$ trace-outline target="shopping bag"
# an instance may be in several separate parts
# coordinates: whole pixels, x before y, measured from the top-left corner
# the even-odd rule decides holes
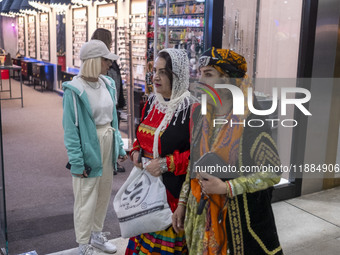
[[[117,215],[121,232],[121,235],[124,239],[142,234],[164,230],[170,226],[172,222],[172,213],[167,202],[166,190],[161,178],[153,176],[145,170],[134,167],[131,172],[128,178],[119,190],[116,195],[113,203],[114,209]]]

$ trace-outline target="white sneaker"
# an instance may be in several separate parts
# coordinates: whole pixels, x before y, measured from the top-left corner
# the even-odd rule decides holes
[[[80,255],[97,255],[97,254],[94,250],[92,246],[93,245],[87,244],[80,244],[78,248],[79,254]]]
[[[117,252],[117,247],[109,242],[106,236],[110,234],[109,232],[92,232],[91,237],[91,245],[107,253],[112,253],[110,254]]]

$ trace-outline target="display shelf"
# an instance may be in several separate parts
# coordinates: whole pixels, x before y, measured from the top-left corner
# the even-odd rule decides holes
[[[170,0],[169,2],[170,6],[171,4],[175,4],[176,6],[179,5],[193,4],[194,3],[198,5],[198,4],[202,4],[202,3],[195,1],[191,0],[191,1],[184,0],[186,1],[176,0]],[[165,1],[167,0],[160,0],[160,5],[159,3],[160,8],[162,6],[166,6],[166,5]]]
[[[130,27],[131,35],[132,53],[133,51],[132,59],[132,63],[134,84],[138,83],[145,86],[145,56],[147,49],[146,40],[147,18],[146,13],[136,13],[130,16]]]
[[[80,53],[80,49],[83,44],[87,41],[88,34],[87,27],[88,23],[87,18],[87,7],[85,7],[81,8],[73,9],[73,27],[72,31],[73,53],[73,63],[74,67],[80,67],[81,63],[80,56],[79,58]]]
[[[170,14],[171,17],[183,17],[194,16],[198,16],[202,17],[202,14],[200,13],[190,13],[188,14]],[[164,18],[167,16],[165,15],[158,15],[159,18]]]
[[[50,47],[49,40],[50,42],[49,35],[49,14],[47,13],[43,13],[41,14],[40,15],[40,58],[44,61],[50,61]]]
[[[28,15],[28,56],[32,58],[37,58],[36,49],[36,18],[34,15],[30,15],[29,17]]]
[[[119,66],[121,72],[121,76],[124,83],[129,83],[129,67],[130,61],[129,43],[130,37],[129,39],[130,30],[128,25],[123,25],[125,26],[118,26],[117,28],[118,48],[117,46],[119,58],[117,62]]]
[[[157,52],[167,47],[184,49],[187,51],[190,62],[190,74],[192,78],[197,78],[197,64],[199,55],[203,52],[204,46],[205,14],[205,3],[202,3],[194,1],[185,1],[175,0],[169,1],[168,12],[167,16],[166,0],[160,2],[156,9],[155,0],[148,0],[148,23],[147,38],[148,52],[149,52],[147,60],[148,62],[153,61],[154,56],[151,52],[155,48]],[[154,30],[156,17],[157,17],[157,31]],[[154,38],[156,33],[158,38]],[[151,77],[151,73],[147,74]]]
[[[24,56],[26,55],[25,48],[25,18],[23,17],[18,17],[18,22],[17,20],[18,26],[18,53]]]
[[[117,45],[116,41],[117,35],[117,21],[116,16],[117,18],[117,11],[116,13],[117,8],[117,4],[115,3],[111,4],[98,5],[97,8],[97,28],[104,28],[110,31],[112,35],[112,39],[111,52],[117,53]]]

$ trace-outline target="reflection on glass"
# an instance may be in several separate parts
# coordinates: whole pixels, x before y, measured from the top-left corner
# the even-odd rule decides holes
[[[224,6],[223,29],[223,36],[222,47],[225,48],[230,49],[240,54],[245,57],[248,64],[248,70],[247,72],[249,77],[253,77],[254,71],[254,60],[256,56],[254,56],[256,48],[256,15],[257,1],[251,0],[238,1],[236,0],[225,0]]]
[[[278,79],[276,78],[296,78],[297,70],[301,20],[302,4],[302,0],[292,1],[281,0],[277,1],[267,0],[245,0],[241,1],[237,0],[224,0],[224,11],[223,38],[222,47],[231,49],[242,55],[246,58],[248,65],[248,76],[258,78],[254,84],[255,90],[255,94],[264,108],[266,104],[271,104],[272,100],[272,88],[289,87],[296,86],[295,79],[291,83],[289,79]],[[277,139],[278,149],[282,163],[286,165],[290,163],[292,129],[279,126],[271,131]],[[293,109],[285,117],[293,119]],[[280,120],[282,112],[279,111],[275,114]],[[282,177],[289,179],[288,173]]]

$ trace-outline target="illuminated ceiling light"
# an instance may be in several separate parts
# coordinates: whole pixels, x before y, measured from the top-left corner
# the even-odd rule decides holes
[[[50,0],[29,0],[28,3],[35,8],[42,11],[43,12],[48,12],[50,11],[50,7],[49,6]]]
[[[35,15],[40,11],[30,5],[28,2],[28,0],[23,0],[20,7],[20,12],[24,14],[31,15]]]

